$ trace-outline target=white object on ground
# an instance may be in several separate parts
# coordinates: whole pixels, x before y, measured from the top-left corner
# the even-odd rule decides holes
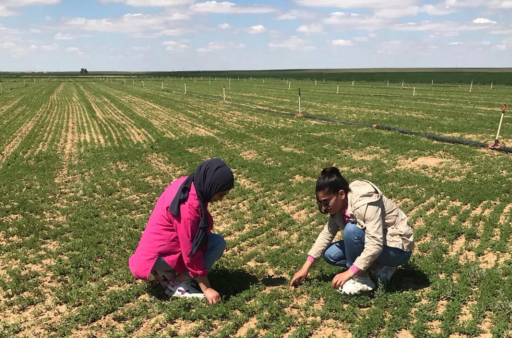
[[[178,282],[170,281],[165,292],[168,295],[172,297],[199,298],[205,298],[205,295],[199,290],[198,290],[192,286],[191,281]]]
[[[356,294],[365,291],[373,291],[376,287],[372,280],[368,276],[366,277],[354,276],[343,285],[343,287],[339,288],[339,292],[346,294]]]

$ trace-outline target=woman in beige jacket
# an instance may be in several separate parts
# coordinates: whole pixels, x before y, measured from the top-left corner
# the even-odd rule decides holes
[[[380,190],[371,182],[362,180],[356,180],[349,184],[336,167],[324,168],[316,183],[316,197],[320,212],[331,215],[327,223],[309,252],[307,259],[302,268],[293,276],[290,286],[298,286],[304,281],[312,265],[323,255],[327,263],[337,266],[345,266],[349,269],[336,275],[332,282],[332,286],[343,293],[350,294],[373,290],[376,286],[368,276],[368,270],[374,271],[378,277],[383,283],[387,283],[395,271],[397,266],[404,264],[410,259],[414,245],[413,231],[407,221],[407,217],[394,202],[384,196]],[[343,240],[332,243],[336,233],[343,229]]]

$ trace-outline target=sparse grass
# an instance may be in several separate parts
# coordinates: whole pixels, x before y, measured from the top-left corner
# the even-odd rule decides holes
[[[511,221],[512,213],[510,155],[470,147],[440,143],[396,133],[277,115],[221,102],[221,82],[189,81],[188,96],[181,95],[182,81],[173,79],[161,91],[161,81],[145,81],[145,88],[123,83],[54,81],[33,84],[0,94],[0,329],[0,336],[169,336],[326,336],[350,332],[354,336],[408,336],[492,335],[496,337],[511,335],[512,299]],[[391,284],[370,294],[353,297],[338,294],[328,283],[339,269],[318,262],[303,288],[288,290],[289,277],[302,265],[306,253],[327,219],[315,210],[314,182],[322,167],[337,165],[349,180],[364,178],[372,180],[409,215],[418,245],[410,263],[398,271]],[[199,161],[215,156],[223,158],[236,172],[236,187],[225,201],[211,207],[217,231],[227,238],[228,249],[210,274],[213,286],[224,296],[219,306],[167,298],[156,285],[133,280],[127,265],[158,196],[171,181],[194,170]],[[355,121],[390,125],[442,134],[460,133],[460,137],[488,142],[493,138],[500,111],[498,103],[511,97],[505,87],[490,90],[475,85],[471,94],[464,88],[417,87],[418,100],[412,101],[409,90],[369,83],[359,88],[343,82],[343,94],[335,94],[336,84],[303,83],[303,110],[309,113]],[[284,81],[232,81],[228,99],[286,111],[295,111],[297,83],[289,92]],[[510,117],[506,115],[502,135],[508,135]],[[216,99],[193,96],[217,95]]]

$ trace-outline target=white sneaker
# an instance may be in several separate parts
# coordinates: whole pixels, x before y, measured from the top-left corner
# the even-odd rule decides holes
[[[199,290],[192,286],[190,279],[189,281],[179,282],[171,281],[169,282],[165,292],[168,295],[172,297],[198,298],[205,298],[205,295]]]
[[[396,271],[398,267],[383,266],[376,270],[376,275],[383,284],[387,284],[391,279],[391,278]]]
[[[363,291],[373,291],[376,287],[372,280],[368,276],[366,277],[354,276],[343,285],[343,287],[339,288],[339,292],[346,294],[355,294],[359,293]]]
[[[175,278],[175,274],[171,273],[167,273],[159,270],[152,270],[152,273],[155,279],[155,281],[159,283],[165,290],[168,286],[170,281],[171,281]]]

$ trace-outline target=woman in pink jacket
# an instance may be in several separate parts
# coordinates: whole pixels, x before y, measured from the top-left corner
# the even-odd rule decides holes
[[[150,217],[136,251],[129,259],[129,266],[132,273],[136,278],[148,280],[151,273],[166,289],[166,293],[174,297],[183,297],[206,298],[210,304],[219,303],[221,299],[219,293],[211,288],[207,275],[215,261],[221,257],[226,245],[221,235],[211,233],[213,220],[208,210],[208,203],[222,200],[225,195],[234,187],[234,178],[231,170],[221,159],[213,158],[200,164],[194,173],[187,177],[182,177],[170,184],[159,198]],[[191,283],[191,279],[195,279],[201,290],[196,289]]]

